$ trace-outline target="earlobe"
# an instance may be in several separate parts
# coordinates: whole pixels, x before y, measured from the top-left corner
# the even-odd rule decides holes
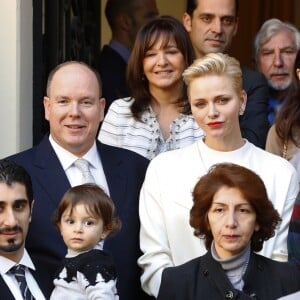
[[[107,238],[108,234],[109,235],[111,231],[111,229],[107,228],[108,229],[104,229],[100,237],[101,239],[101,241]]]
[[[104,98],[100,98],[100,104],[102,109],[104,110],[104,109],[106,105],[106,99]]]
[[[234,30],[233,36],[235,36],[238,30],[239,19],[240,18],[236,17],[236,22]]]
[[[105,98],[100,98],[100,103],[101,111],[100,122],[102,122],[104,118],[104,109],[105,111],[106,102]]]
[[[49,120],[49,109],[50,101],[49,97],[45,96],[43,100],[44,107],[45,119],[48,120]]]
[[[29,219],[29,224],[31,222],[33,209],[34,203],[34,199],[31,204],[30,214]]]
[[[105,240],[109,233],[110,232],[106,231],[102,233],[100,238],[102,238],[99,240],[103,241],[101,240]]]
[[[241,106],[241,110],[244,112],[246,108],[247,98],[247,93],[243,90],[242,89],[241,95],[241,99],[242,103]]]
[[[132,25],[131,18],[130,20],[129,16],[123,13],[122,13],[118,15],[117,19],[117,23],[120,28],[124,31],[126,32],[130,31],[130,29]]]
[[[256,223],[254,230],[254,231],[258,232],[260,229],[260,228],[259,224]]]
[[[296,71],[297,76],[300,81],[300,68],[297,68]]]

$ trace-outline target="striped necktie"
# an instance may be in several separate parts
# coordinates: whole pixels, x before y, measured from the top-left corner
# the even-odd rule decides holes
[[[15,277],[19,285],[20,290],[24,300],[34,300],[34,298],[31,293],[28,287],[25,276],[25,268],[27,268],[23,265],[17,265],[13,267],[12,267],[10,271]]]

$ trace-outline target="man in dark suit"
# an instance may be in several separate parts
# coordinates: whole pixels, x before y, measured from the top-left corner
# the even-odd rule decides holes
[[[0,160],[0,275],[0,298],[6,300],[23,299],[28,299],[32,296],[36,299],[44,299],[49,297],[53,287],[51,280],[44,281],[45,277],[41,272],[47,272],[46,269],[40,270],[38,265],[33,263],[25,248],[25,240],[31,218],[33,205],[33,192],[31,180],[29,175],[24,168],[9,160]],[[20,280],[18,276],[20,271],[24,272],[21,279],[25,280],[19,285]]]
[[[238,0],[188,0],[186,11],[183,16],[183,23],[190,36],[195,52],[197,59],[211,52],[217,52],[226,53],[230,47],[232,39],[236,34],[238,27],[238,8],[239,4]],[[240,124],[243,137],[247,139],[257,146],[264,149],[269,125],[267,117],[267,110],[269,94],[268,85],[266,80],[262,74],[246,67],[242,65],[243,79],[243,87],[247,93],[247,103],[245,111],[240,117]]]
[[[155,0],[129,0],[125,1],[115,0],[108,0],[105,9],[105,14],[112,33],[112,38],[108,45],[104,45],[100,53],[99,62],[99,72],[101,76],[103,84],[103,95],[106,100],[106,112],[113,100],[125,97],[130,96],[126,83],[126,72],[127,64],[130,54],[131,49],[134,43],[137,32],[144,23],[158,15],[158,11]]]
[[[140,272],[136,262],[140,254],[139,241],[138,200],[140,187],[143,181],[148,161],[142,157],[130,151],[105,145],[95,140],[99,124],[103,120],[105,100],[101,97],[100,78],[89,66],[83,63],[73,61],[64,63],[56,67],[49,75],[47,87],[47,95],[44,99],[45,116],[50,125],[50,135],[45,136],[39,145],[33,148],[15,155],[10,158],[25,167],[32,177],[35,203],[35,209],[33,213],[26,244],[31,255],[36,258],[49,270],[49,274],[53,274],[57,266],[66,253],[66,248],[61,237],[51,221],[51,215],[66,190],[72,186],[81,184],[83,176],[74,163],[79,157],[88,161],[90,170],[97,184],[101,185],[110,195],[116,205],[117,213],[122,221],[122,228],[118,235],[104,242],[104,248],[112,254],[116,264],[118,275],[118,288],[120,299],[143,299],[139,280]]]

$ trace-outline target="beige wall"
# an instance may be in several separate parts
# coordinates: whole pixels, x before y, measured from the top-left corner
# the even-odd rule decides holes
[[[186,1],[187,0],[156,0],[157,6],[161,15],[162,15],[166,14],[171,15],[181,20],[182,15],[185,9]],[[106,0],[102,0],[101,3],[101,44],[102,46],[108,42],[110,38],[110,30],[108,25],[104,14],[104,10],[106,2]]]
[[[0,152],[0,158],[4,157],[24,149],[31,147],[32,143],[32,13],[32,0],[0,0],[0,38],[1,42],[0,51],[0,74],[1,82],[0,87],[1,103],[0,118],[1,122],[0,131],[0,139],[1,143]]]

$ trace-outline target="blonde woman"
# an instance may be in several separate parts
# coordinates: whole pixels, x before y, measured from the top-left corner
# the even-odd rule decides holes
[[[235,59],[225,54],[211,53],[197,60],[183,72],[183,76],[188,88],[188,95],[192,113],[198,125],[205,133],[205,137],[185,148],[161,154],[150,162],[140,196],[140,219],[141,223],[140,244],[143,254],[139,259],[139,265],[144,270],[141,278],[143,290],[152,295],[157,296],[161,280],[162,271],[167,267],[180,265],[206,252],[205,244],[193,235],[193,231],[189,224],[189,212],[192,206],[192,192],[196,183],[202,175],[206,174],[211,166],[217,163],[228,162],[238,164],[254,171],[263,179],[269,198],[279,213],[282,221],[274,236],[265,243],[260,253],[267,257],[283,261],[287,261],[287,238],[288,226],[294,202],[299,189],[295,169],[285,160],[259,148],[242,138],[239,122],[239,115],[243,113],[246,105],[247,97],[245,92],[242,88],[242,74],[239,62]]]

